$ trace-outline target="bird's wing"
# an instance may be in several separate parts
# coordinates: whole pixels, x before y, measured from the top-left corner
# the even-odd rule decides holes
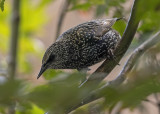
[[[97,40],[99,39],[112,28],[110,27],[120,18],[115,18],[111,19],[103,19],[93,20],[85,23],[79,24],[79,25],[68,30],[58,37],[57,41],[64,40],[74,40],[80,42],[93,40]]]

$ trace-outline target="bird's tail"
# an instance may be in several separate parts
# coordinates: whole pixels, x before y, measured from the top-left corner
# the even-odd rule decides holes
[[[124,17],[119,17],[121,18],[116,18],[116,21],[122,20],[126,21],[126,18]]]

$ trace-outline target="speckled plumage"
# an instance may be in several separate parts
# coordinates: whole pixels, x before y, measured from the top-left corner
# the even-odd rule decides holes
[[[43,58],[41,70],[38,76],[38,77],[47,69],[84,69],[97,63],[105,59],[111,59],[112,57],[112,51],[116,48],[117,44],[121,37],[118,32],[112,29],[111,27],[118,19],[119,18],[115,18],[111,19],[103,19],[95,20],[84,23],[81,24],[68,30],[61,35],[59,37],[56,42],[51,45],[46,51]]]

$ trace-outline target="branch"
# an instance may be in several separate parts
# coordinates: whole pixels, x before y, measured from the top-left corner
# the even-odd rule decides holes
[[[144,52],[145,52],[149,49],[156,44],[160,42],[160,31],[158,32],[152,37],[150,39],[146,41],[137,48],[135,50],[131,55],[127,61],[122,71],[119,75],[115,80],[111,81],[102,87],[94,91],[88,96],[82,100],[82,102],[77,105],[73,107],[69,110],[68,109],[68,113],[86,104],[96,100],[102,97],[104,97],[98,93],[103,93],[100,91],[103,91],[110,86],[115,87],[116,87],[122,83],[126,78],[126,76],[128,73],[133,67],[136,62],[140,56],[142,56]]]
[[[154,96],[156,101],[157,101],[156,105],[158,109],[158,114],[160,114],[160,102],[158,93],[155,93]]]
[[[126,78],[126,76],[133,67],[136,62],[140,56],[144,54],[144,52],[145,52],[150,48],[155,45],[155,44],[160,42],[160,31],[158,32],[154,35],[148,40],[146,41],[142,44],[136,49],[134,51],[129,58],[126,63],[124,67],[123,68],[123,69],[118,77],[114,80],[110,82],[110,84],[115,86],[121,84]]]
[[[137,18],[138,12],[137,13],[138,7],[138,1],[140,0],[135,0],[134,2],[130,16],[130,18],[127,24],[127,26],[124,33],[122,37],[122,39],[119,44],[119,47],[115,50],[114,54],[118,56],[116,56],[116,61],[119,62],[120,60],[123,56],[127,50],[129,46],[132,41],[138,27],[138,26],[140,19],[141,18]],[[92,89],[96,87],[97,87],[98,84],[110,73],[117,64],[115,61],[115,60],[105,60],[101,66],[88,78],[85,82],[80,85],[81,88],[81,86],[83,87],[82,89],[85,87],[90,87],[90,85],[92,85],[94,86],[90,91],[94,90]],[[94,92],[92,92],[85,98],[81,98],[83,99],[82,102],[74,106],[69,108],[67,111],[67,113],[68,113],[83,105],[95,100],[99,98],[100,97],[93,96],[95,95]]]
[[[13,3],[12,15],[11,26],[11,36],[9,52],[8,65],[8,75],[10,78],[14,78],[15,76],[16,66],[17,60],[16,62],[17,54],[17,50],[18,38],[19,32],[18,34],[19,30],[20,15],[19,12],[20,0],[14,0]]]
[[[134,36],[138,27],[138,26],[140,19],[141,18],[137,18],[138,12],[137,13],[138,7],[138,1],[140,0],[135,0],[134,2],[130,16],[130,18],[127,24],[127,26],[124,33],[122,37],[122,39],[119,44],[119,47],[115,50],[114,54],[118,56],[116,56],[116,61],[119,62],[120,60],[123,56],[127,50],[130,44],[131,43]],[[91,84],[94,87],[89,90],[89,92],[90,92],[95,89],[100,82],[110,73],[117,64],[115,61],[115,60],[105,60],[101,66],[88,78],[85,82],[80,85],[81,89],[82,89],[86,87],[90,87]],[[93,95],[92,97],[92,92],[86,99],[82,98],[83,100],[82,102],[72,107],[68,108],[67,113],[68,111],[68,113],[81,106],[87,103],[96,99],[98,99]]]
[[[139,24],[140,20],[140,18],[138,16],[138,10],[139,4],[138,6],[139,0],[135,0],[134,2],[130,16],[130,18],[127,24],[127,26],[120,42],[119,41],[118,49],[117,47],[115,51],[114,52],[115,57],[116,55],[116,61],[118,62],[115,62],[115,60],[105,60],[101,66],[88,78],[88,80],[84,81],[86,82],[81,85],[85,86],[88,86],[88,84],[94,83],[94,85],[98,85],[104,78],[108,76],[108,75],[114,68],[121,59],[127,50],[133,39]]]
[[[14,79],[15,78],[16,66],[17,60],[16,62],[17,54],[17,46],[18,42],[19,30],[20,14],[20,0],[14,0],[13,3],[12,13],[11,28],[11,35],[10,46],[9,51],[8,66],[8,76],[10,79]],[[9,114],[14,114],[15,112],[15,103],[13,100],[13,102],[9,108],[8,113]]]
[[[64,5],[63,4],[62,9],[60,13],[59,20],[58,18],[58,23],[56,29],[57,27],[56,32],[56,34],[54,39],[54,43],[60,34],[60,31],[62,26],[63,20],[64,22],[64,18],[65,16],[67,11],[70,4],[70,0],[65,0]]]

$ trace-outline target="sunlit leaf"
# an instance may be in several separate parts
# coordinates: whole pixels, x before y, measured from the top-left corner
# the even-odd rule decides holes
[[[39,8],[43,8],[45,6],[50,5],[48,4],[55,1],[53,0],[41,0],[41,2],[39,2]]]
[[[121,21],[117,21],[112,27],[113,28],[119,32],[121,36],[122,36],[126,26],[126,22],[123,20],[119,20]]]
[[[78,89],[78,88],[80,77],[84,75],[85,74],[77,73],[69,73],[68,76],[63,79],[62,78],[58,80],[56,78],[55,82],[54,80],[47,84],[34,88],[32,92],[29,95],[29,100],[35,103],[40,107],[46,110],[50,110],[55,112],[56,113],[64,113],[65,109],[73,104],[74,104],[80,100],[80,99],[88,94],[88,92],[87,92],[90,87],[90,86],[87,87],[82,89]]]
[[[82,1],[77,1],[77,0],[71,0],[71,2],[73,6],[72,7],[71,10],[85,10],[86,11],[86,10],[89,10],[89,8],[93,7],[93,6],[100,5],[105,3],[105,0],[87,0],[87,1],[83,1],[83,2]],[[82,3],[81,2],[82,2]]]
[[[49,69],[45,71],[43,75],[44,75],[45,79],[49,80],[56,76],[61,75],[59,74],[63,74],[63,72],[61,70]]]
[[[0,5],[1,11],[4,11],[4,4],[5,0],[0,0]]]
[[[25,106],[27,107],[21,107],[20,109],[20,107],[16,110],[16,114],[44,114],[45,112],[37,106],[35,104],[31,104],[30,107]]]
[[[0,112],[1,114],[5,114],[5,108],[0,107]]]
[[[100,4],[98,5],[97,3],[96,14],[94,15],[99,16],[100,16],[104,14],[108,14],[110,8],[122,9],[120,11],[120,12],[124,12],[124,9],[121,8],[121,4],[125,2],[127,0],[105,0],[104,4]],[[113,12],[116,13],[118,12]],[[116,14],[115,16],[117,16]]]
[[[6,81],[5,83],[0,84],[0,89],[1,93],[0,96],[0,105],[3,106],[7,106],[11,105],[13,101],[17,99],[17,100],[22,98],[21,97],[22,94],[24,94],[19,92],[21,92],[21,88],[23,88],[22,85],[23,84],[19,81],[13,80],[8,80],[10,81]]]
[[[91,3],[83,3],[85,4],[81,4],[75,5],[75,6],[70,9],[72,10],[79,10],[77,9],[83,10],[87,10],[92,6]]]

